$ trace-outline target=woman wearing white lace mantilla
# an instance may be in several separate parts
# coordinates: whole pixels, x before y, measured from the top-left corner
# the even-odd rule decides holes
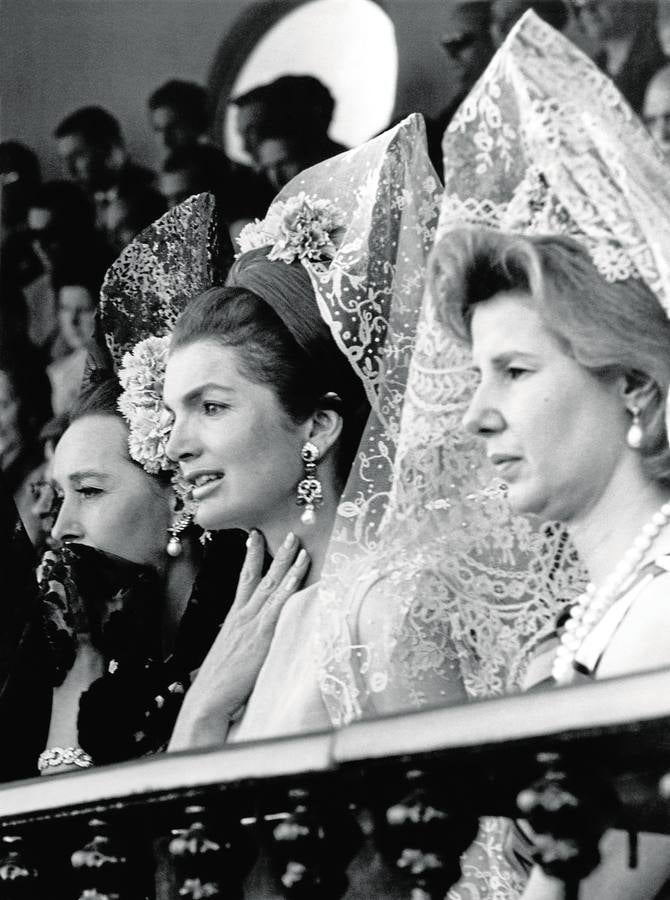
[[[459,398],[463,429],[485,445],[488,462],[481,465],[482,479],[506,484],[505,495],[514,512],[565,524],[591,580],[564,616],[558,641],[548,636],[525,671],[525,687],[551,676],[560,686],[581,678],[603,678],[670,664],[667,636],[670,625],[670,456],[665,411],[670,375],[670,191],[662,155],[613,87],[576,48],[529,13],[515,29],[445,134],[446,188],[438,240],[432,256],[431,281],[437,327],[461,340],[473,379]],[[655,897],[670,873],[670,843],[659,835],[641,834],[639,866],[628,869],[626,841],[621,833],[610,830],[602,840],[602,864],[579,888],[583,900],[638,900]],[[567,895],[565,884],[534,867],[523,900],[559,900]],[[479,150],[474,160],[465,160],[460,151],[472,142]]]
[[[237,600],[186,698],[169,747],[176,749],[325,728],[332,724],[320,693],[314,645],[317,635],[317,594],[322,567],[332,545],[331,532],[338,513],[352,518],[359,510],[355,501],[343,509],[339,498],[355,460],[354,472],[380,446],[391,452],[394,435],[386,429],[385,413],[402,403],[403,375],[413,346],[427,260],[437,221],[439,182],[428,159],[421,117],[414,115],[384,135],[301,174],[277,197],[264,221],[248,226],[240,236],[241,253],[224,288],[211,290],[189,304],[175,326],[166,367],[164,397],[172,425],[167,450],[191,485],[198,524],[207,529],[241,528],[249,532],[248,551]],[[260,579],[265,550],[275,559],[268,573]]]

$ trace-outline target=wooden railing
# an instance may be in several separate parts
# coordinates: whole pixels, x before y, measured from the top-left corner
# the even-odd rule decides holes
[[[577,880],[597,862],[597,840],[605,826],[670,832],[670,726],[670,672],[662,671],[610,681],[359,722],[341,730],[189,753],[167,754],[140,761],[0,786],[0,900],[19,898],[127,898],[278,897],[333,898],[344,896],[395,898],[415,896],[442,898],[459,874],[459,855],[474,837],[479,815],[514,817],[523,813],[559,842],[571,840],[567,876]]]

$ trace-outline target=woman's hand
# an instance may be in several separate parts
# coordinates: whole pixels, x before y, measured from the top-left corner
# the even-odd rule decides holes
[[[261,578],[264,555],[264,540],[258,531],[252,531],[249,536],[247,552],[234,601],[221,629],[188,692],[176,723],[168,749],[172,751],[213,745],[225,741],[231,717],[247,700],[253,689],[260,670],[267,656],[281,610],[288,599],[301,585],[308,571],[310,561],[305,549],[299,549],[298,539],[290,532],[265,575]]]

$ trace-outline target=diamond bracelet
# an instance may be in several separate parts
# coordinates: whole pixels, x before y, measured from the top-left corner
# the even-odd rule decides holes
[[[80,747],[60,747],[56,746],[43,751],[38,758],[38,770],[41,772],[50,767],[55,767],[63,765],[74,765],[80,768],[88,768],[94,765],[92,757]]]

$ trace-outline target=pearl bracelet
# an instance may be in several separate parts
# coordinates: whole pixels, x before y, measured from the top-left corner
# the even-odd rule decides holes
[[[88,768],[94,765],[92,757],[80,747],[60,747],[56,746],[43,751],[38,758],[38,770],[41,772],[50,767],[55,767],[65,765],[74,765],[80,768]]]

